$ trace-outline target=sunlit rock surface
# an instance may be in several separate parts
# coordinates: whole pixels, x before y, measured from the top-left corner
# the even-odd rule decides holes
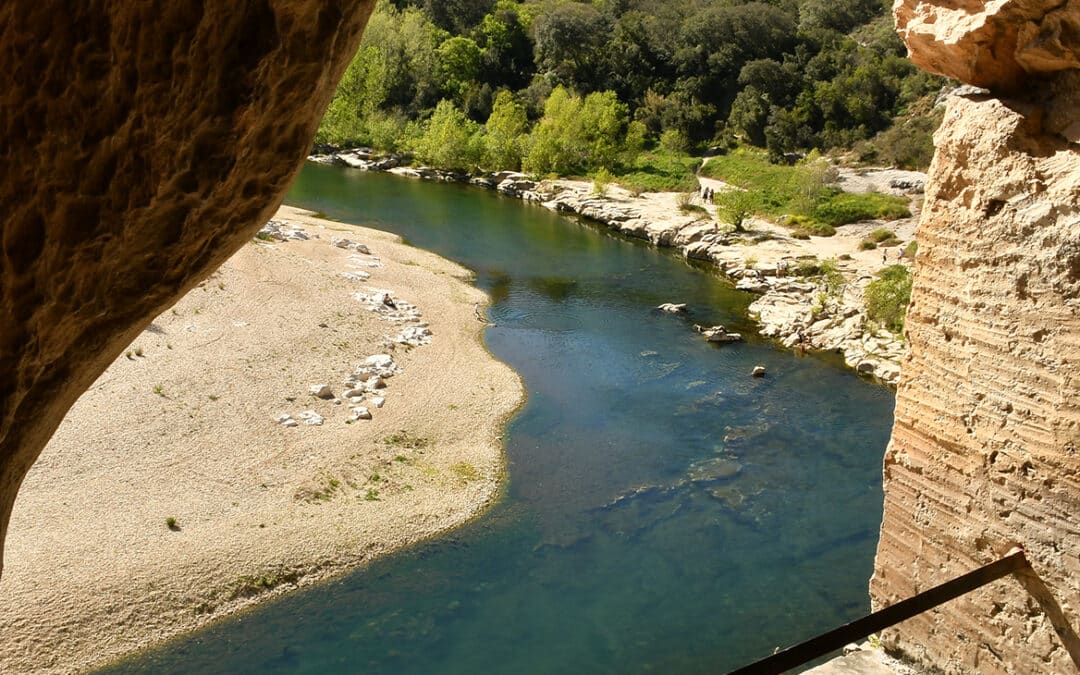
[[[1080,232],[1080,151],[1076,120],[1080,74],[1076,69],[1076,3],[997,2],[952,4],[902,3],[896,9],[900,28],[919,65],[1008,94],[953,98],[936,139],[937,152],[931,167],[919,229],[914,288],[906,325],[910,351],[898,386],[895,428],[884,463],[885,512],[871,592],[876,607],[891,604],[994,560],[1020,544],[1060,609],[1056,627],[1017,579],[1007,578],[900,625],[883,636],[885,646],[947,673],[1042,673],[1075,671],[1068,652],[1080,623]]]

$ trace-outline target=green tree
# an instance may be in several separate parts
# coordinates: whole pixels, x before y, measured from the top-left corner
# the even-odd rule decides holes
[[[580,140],[583,135],[581,127],[581,100],[569,92],[565,87],[560,86],[555,88],[544,104],[544,115],[534,128],[529,140],[529,149],[523,160],[523,167],[526,171],[539,174],[556,173],[564,175],[583,168],[584,158],[580,150]]]
[[[524,107],[509,91],[503,90],[496,97],[492,112],[485,125],[484,148],[482,162],[485,167],[491,170],[520,170],[523,147],[528,131],[528,121]]]
[[[540,70],[551,73],[557,82],[569,85],[579,89],[589,90],[595,86],[597,69],[603,56],[603,47],[610,28],[601,13],[591,5],[573,2],[556,5],[553,9],[537,17],[533,24],[533,33],[535,41],[535,59]]]
[[[895,332],[903,332],[907,308],[910,302],[912,286],[912,273],[905,265],[892,265],[881,270],[866,288],[864,299],[867,315],[872,320]]]
[[[460,100],[468,87],[472,83],[477,79],[480,73],[482,54],[481,50],[471,38],[456,36],[447,39],[439,47],[437,51],[440,72],[444,80],[444,91],[455,99]]]
[[[760,209],[760,198],[754,191],[731,188],[715,195],[714,200],[718,208],[718,215],[721,221],[732,225],[737,232],[745,232],[745,222]]]
[[[480,149],[480,126],[471,120],[449,100],[442,100],[437,105],[430,119],[424,124],[422,133],[414,143],[413,150],[417,158],[424,163],[438,168],[452,170],[470,170],[478,164]]]
[[[623,148],[629,115],[628,107],[620,101],[613,91],[593,92],[584,99],[581,111],[581,129],[585,168],[591,169],[612,167]]]

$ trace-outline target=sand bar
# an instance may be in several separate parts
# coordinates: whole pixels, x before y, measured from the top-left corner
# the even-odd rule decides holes
[[[470,284],[470,272],[433,254],[404,245],[394,235],[321,220],[286,206],[275,216],[305,230],[310,241],[250,242],[208,280],[159,317],[77,402],[27,478],[15,504],[0,591],[0,673],[79,672],[188,631],[264,599],[332,576],[470,519],[495,497],[504,468],[501,438],[504,422],[525,396],[519,377],[485,350],[474,306],[488,300]],[[390,354],[398,371],[358,401],[343,400],[344,380],[372,355]],[[431,344],[387,346],[407,328],[427,328]],[[309,389],[327,383],[341,403],[317,398]],[[371,254],[331,244],[342,236],[369,248]],[[351,421],[354,407],[366,407],[373,418]],[[304,423],[306,410],[324,418],[321,427]],[[275,420],[289,414],[298,424],[289,428]],[[377,307],[386,292],[396,311]]]

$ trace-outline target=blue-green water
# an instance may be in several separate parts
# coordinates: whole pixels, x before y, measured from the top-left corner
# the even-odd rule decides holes
[[[645,246],[606,235],[570,219],[481,190],[307,165],[287,200],[338,219],[392,231],[477,271],[477,284],[493,297],[486,339],[491,351],[523,376],[530,397],[505,434],[510,482],[503,500],[486,515],[465,527],[332,582],[270,603],[119,668],[115,672],[242,673],[716,673],[742,664],[868,611],[867,587],[881,514],[881,460],[892,419],[893,394],[858,378],[831,360],[798,357],[759,340],[717,349],[692,332],[687,321],[750,329],[743,317],[748,299],[708,272]],[[651,308],[665,301],[690,303],[690,319],[659,314]],[[747,376],[754,364],[766,364],[770,376],[759,380]]]

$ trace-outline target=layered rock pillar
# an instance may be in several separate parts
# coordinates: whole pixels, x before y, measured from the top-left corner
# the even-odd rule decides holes
[[[355,51],[375,0],[171,0],[165,3],[39,0],[8,0],[0,6],[0,409],[0,549],[19,484],[75,400],[146,325],[235,252],[277,208],[301,164],[337,82]]]
[[[896,421],[884,464],[885,510],[871,591],[875,607],[886,606],[993,560],[1017,544],[1025,549],[1035,574],[1025,579],[1007,578],[889,630],[882,636],[885,646],[934,669],[952,673],[1075,673],[1080,625],[1080,70],[1080,2],[936,3],[900,0],[894,8],[900,32],[919,66],[989,89],[988,94],[952,98],[938,133],[918,233],[919,249],[906,331],[911,347],[897,391]]]

